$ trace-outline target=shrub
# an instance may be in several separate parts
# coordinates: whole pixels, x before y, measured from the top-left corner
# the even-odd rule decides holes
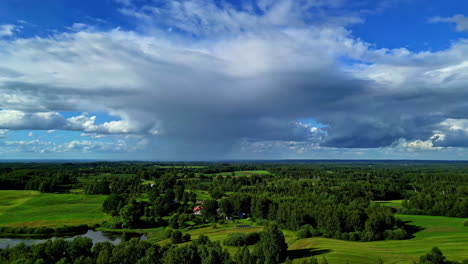
[[[176,230],[172,232],[171,237],[171,242],[172,244],[176,244],[183,243],[184,242],[182,232],[178,230]]]
[[[359,241],[360,239],[359,233],[357,232],[350,232],[349,235],[349,240],[352,241]]]
[[[300,238],[307,238],[312,236],[312,232],[311,231],[312,227],[309,225],[305,225],[301,227],[302,228],[297,231],[297,236]]]
[[[235,233],[237,234],[232,234],[227,237],[223,242],[224,245],[229,246],[236,246],[253,245],[257,243],[260,239],[260,233]]]
[[[167,238],[171,238],[173,230],[174,229],[169,228],[165,230],[165,237]]]

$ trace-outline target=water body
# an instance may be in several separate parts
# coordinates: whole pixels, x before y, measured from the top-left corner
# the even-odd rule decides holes
[[[87,237],[93,240],[93,243],[99,243],[107,241],[115,245],[119,244],[121,241],[121,233],[116,233],[97,231],[89,230],[86,234],[80,236]],[[22,237],[23,238],[0,238],[0,248],[13,247],[21,243],[25,243],[27,245],[31,245],[44,242],[49,239],[26,238]],[[146,235],[139,236],[142,241],[147,239]],[[72,240],[78,236],[69,237],[65,238],[65,240]],[[52,240],[57,239],[57,237],[53,237]]]

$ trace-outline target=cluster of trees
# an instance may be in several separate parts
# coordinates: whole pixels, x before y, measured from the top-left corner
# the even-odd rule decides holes
[[[267,197],[243,193],[235,194],[223,199],[219,203],[221,211],[229,215],[236,215],[243,212],[257,219],[264,219],[276,221],[284,228],[295,230],[300,230],[305,226],[310,227],[310,231],[306,233],[339,239],[357,241],[369,241],[387,239],[405,239],[409,237],[408,230],[404,223],[394,218],[392,209],[375,205],[371,206],[368,200],[358,199],[347,204],[326,193],[318,193],[312,192],[308,194],[299,192],[299,195],[289,194],[286,198],[279,190],[276,194],[272,194]]]
[[[0,234],[8,234],[8,236],[21,235],[27,234],[28,235],[40,236],[44,236],[48,237],[60,235],[78,235],[85,234],[89,229],[89,225],[78,225],[76,226],[64,226],[52,228],[50,227],[0,227]]]
[[[5,190],[37,190],[43,192],[52,192],[61,191],[61,186],[76,183],[76,178],[72,170],[68,170],[65,168],[59,168],[53,165],[46,166],[44,165],[39,166],[23,165],[17,165],[13,167],[1,168],[0,171],[0,189]]]
[[[287,247],[283,233],[273,225],[266,228],[251,254],[247,248],[243,248],[232,258],[228,252],[222,248],[218,242],[213,242],[203,235],[189,244],[180,246],[167,246],[163,247],[135,238],[128,241],[123,241],[118,245],[114,245],[108,242],[93,244],[90,238],[78,237],[70,241],[62,239],[49,240],[43,243],[29,246],[20,244],[12,248],[0,249],[0,263],[31,264],[145,264],[237,264],[263,263],[276,264],[285,260]],[[182,234],[175,230],[171,236],[175,237]],[[183,242],[184,236],[177,238],[177,243]]]
[[[434,247],[430,252],[420,257],[419,264],[468,264],[468,259],[465,260],[461,262],[446,260],[446,258],[438,247]]]
[[[251,233],[237,233],[229,235],[225,240],[224,238],[223,244],[226,246],[242,246],[253,245],[257,243],[260,239],[260,237],[261,233],[255,232]]]
[[[408,200],[404,200],[402,203],[403,210],[401,210],[401,213],[410,214],[419,214],[439,216],[461,217],[464,218],[468,217],[468,198],[467,193],[463,192],[451,193],[439,192],[422,191],[424,192],[419,192],[411,196]]]
[[[143,185],[141,180],[136,176],[124,178],[114,177],[100,181],[95,182],[90,184],[90,189],[99,190],[103,189],[108,190],[110,194],[103,204],[103,211],[119,219],[113,223],[116,227],[133,228],[153,227],[163,225],[169,225],[173,228],[183,228],[186,222],[194,220],[192,212],[193,205],[196,201],[196,197],[195,192],[185,191],[185,187],[181,181],[177,180],[174,174],[170,173],[165,173],[160,178],[154,179],[154,184]],[[167,221],[162,218],[167,216],[171,218]],[[143,196],[148,198],[146,200],[138,199]],[[105,181],[106,188],[97,187],[103,185]]]
[[[248,176],[193,174],[188,173],[185,168],[165,169],[164,174],[154,169],[141,168],[134,176],[120,177],[116,176],[97,179],[89,183],[86,189],[87,193],[100,194],[110,194],[103,206],[103,211],[116,217],[108,224],[115,228],[138,228],[160,226],[169,226],[175,229],[186,227],[188,221],[198,224],[209,222],[215,223],[222,217],[235,218],[241,216],[250,217],[259,221],[265,220],[278,222],[281,228],[299,230],[305,226],[310,226],[312,231],[307,233],[346,240],[361,241],[369,241],[387,239],[405,239],[411,236],[409,230],[404,224],[393,217],[393,211],[387,207],[371,206],[371,201],[376,197],[397,198],[402,196],[401,185],[405,184],[407,180],[395,179],[401,175],[401,171],[378,169],[373,175],[371,169],[358,167],[354,171],[347,168],[326,168],[302,166],[276,166],[268,165],[272,171],[276,171],[277,175],[261,175],[253,174]],[[202,217],[194,217],[192,210],[196,201],[196,195],[192,188],[197,188],[208,191],[212,198],[203,201]],[[194,169],[206,172],[216,172],[230,170],[259,168],[251,165],[245,165],[217,166]],[[153,184],[141,184],[144,180]],[[318,176],[312,176],[315,172]]]

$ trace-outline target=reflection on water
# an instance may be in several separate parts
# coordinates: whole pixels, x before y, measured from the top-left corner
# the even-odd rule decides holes
[[[107,241],[115,245],[119,244],[121,241],[121,233],[116,233],[97,231],[89,230],[86,234],[80,236],[91,238],[93,241],[93,243],[98,243]],[[12,247],[21,243],[25,243],[26,245],[30,245],[39,243],[47,241],[48,239],[23,238],[22,238],[0,238],[0,248]],[[140,238],[142,241],[147,239],[146,235],[142,235]],[[72,236],[74,237],[64,238],[67,240],[73,240],[76,236]],[[52,240],[57,239],[56,237],[53,237]]]

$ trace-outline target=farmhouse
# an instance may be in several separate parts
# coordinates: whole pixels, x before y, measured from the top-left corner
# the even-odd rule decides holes
[[[193,208],[193,215],[197,216],[201,216],[202,207],[201,206],[197,206]]]

